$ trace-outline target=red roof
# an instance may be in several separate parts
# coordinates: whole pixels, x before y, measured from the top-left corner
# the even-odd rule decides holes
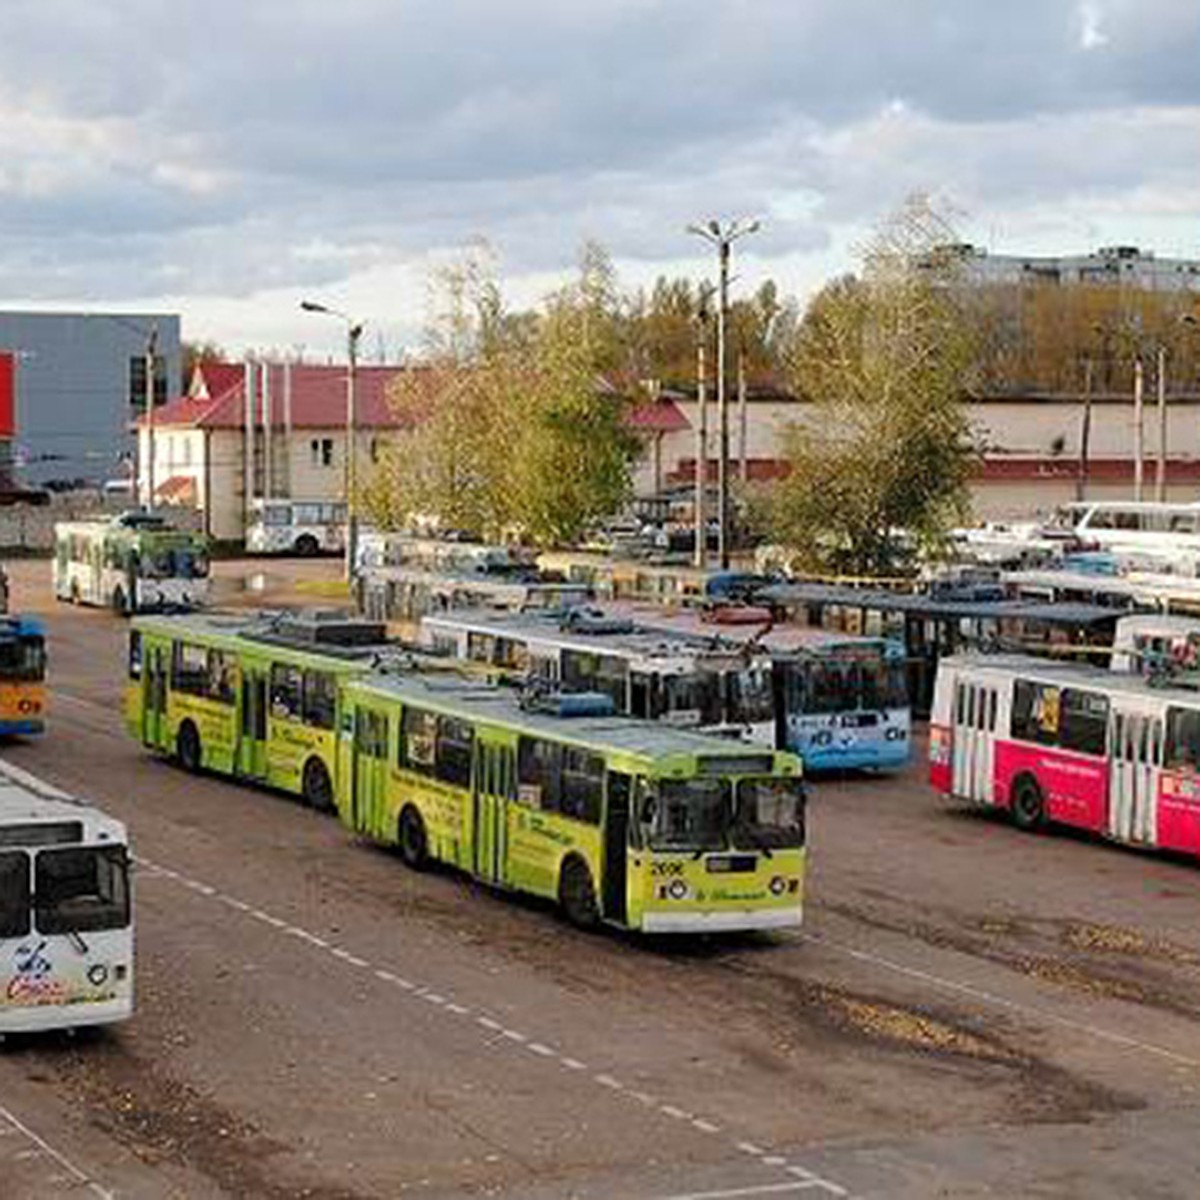
[[[691,428],[690,423],[676,403],[672,400],[663,398],[652,401],[637,402],[630,408],[627,418],[629,424],[639,432],[656,433],[668,433],[679,432]]]
[[[345,425],[347,367],[303,364],[263,364],[256,389],[255,419],[262,423],[267,412],[262,395],[261,378],[267,377],[271,420],[281,424],[289,418],[293,428],[335,428]],[[206,363],[199,365],[189,395],[176,398],[155,410],[154,422],[156,426],[185,426],[210,429],[237,429],[245,425],[245,368],[242,364]],[[356,381],[357,425],[361,428],[398,427],[410,421],[394,412],[388,398],[389,384],[413,368],[367,366],[358,368]]]

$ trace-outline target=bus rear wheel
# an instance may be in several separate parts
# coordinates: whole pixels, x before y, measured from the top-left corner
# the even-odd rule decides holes
[[[561,871],[558,892],[559,903],[564,915],[571,924],[581,929],[593,929],[599,924],[599,912],[595,889],[589,869],[581,859],[572,857],[565,862]]]
[[[316,538],[309,534],[303,534],[297,538],[294,544],[294,550],[296,554],[305,557],[315,556],[319,550],[319,545]]]
[[[111,598],[111,606],[113,611],[118,615],[124,615],[127,611],[127,604],[124,589],[119,586],[113,590]]]
[[[328,771],[320,760],[314,758],[307,762],[303,771],[302,788],[303,798],[308,806],[319,812],[331,813],[334,809],[333,787]]]
[[[398,847],[401,858],[408,867],[415,870],[422,870],[428,864],[428,841],[423,819],[415,807],[408,805],[401,811],[398,828]]]
[[[1045,816],[1042,792],[1036,780],[1029,776],[1021,776],[1014,785],[1011,806],[1012,819],[1017,828],[1025,832],[1034,832],[1043,824]]]
[[[177,735],[177,743],[176,747],[178,760],[183,768],[192,773],[199,773],[202,763],[202,747],[200,737],[195,725],[189,720],[181,725]]]

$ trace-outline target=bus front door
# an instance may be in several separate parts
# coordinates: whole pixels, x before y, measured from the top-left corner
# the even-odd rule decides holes
[[[142,740],[144,745],[160,749],[166,749],[167,727],[166,713],[168,684],[166,655],[162,647],[153,645],[145,656],[143,675],[142,718]]]
[[[480,745],[476,767],[473,797],[473,870],[480,879],[493,884],[504,884],[508,877],[504,862],[508,849],[506,831],[508,801],[513,791],[515,778],[515,756],[511,748],[503,746]]]
[[[267,680],[265,673],[252,667],[245,667],[242,675],[239,749],[237,763],[238,772],[245,777],[258,780],[266,780],[268,773],[268,760],[267,745],[268,735]]]
[[[603,914],[608,921],[623,923],[627,920],[627,862],[632,783],[630,775],[610,771],[607,776],[607,800],[604,833],[604,868],[602,886]]]

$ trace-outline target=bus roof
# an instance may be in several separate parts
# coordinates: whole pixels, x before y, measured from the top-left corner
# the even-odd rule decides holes
[[[137,631],[245,644],[247,648],[266,647],[367,665],[382,652],[399,654],[412,649],[386,637],[384,626],[334,610],[299,610],[224,612],[210,610],[177,615],[143,615],[135,617],[130,625]]]
[[[773,760],[776,752],[766,748],[624,716],[581,716],[563,717],[521,707],[519,695],[514,689],[464,680],[455,676],[430,677],[417,672],[398,674],[374,674],[351,681],[349,692],[415,705],[453,716],[509,728],[526,735],[568,742],[599,752],[618,751],[652,760],[680,754],[701,755],[724,759]]]
[[[1115,620],[1121,613],[1109,606],[1081,603],[1043,602],[1023,600],[970,600],[940,599],[921,594],[878,591],[815,583],[789,583],[770,586],[758,592],[755,597],[783,605],[831,605],[892,613],[919,618],[937,620],[979,619],[984,620],[1021,619],[1051,625],[1076,627],[1096,625]],[[1094,585],[1098,577],[1088,576]]]
[[[1195,707],[1199,701],[1195,690],[1173,687],[1168,683],[1152,682],[1141,674],[1113,671],[1108,668],[1073,662],[1063,662],[1040,657],[1005,654],[963,654],[947,656],[940,660],[939,669],[952,668],[967,670],[977,674],[992,671],[1023,675],[1071,687],[1089,687],[1105,692],[1154,698],[1166,701],[1175,701]]]
[[[32,836],[27,841],[15,840],[13,826],[51,825],[83,822],[85,840],[107,840],[118,843],[125,841],[125,826],[93,806],[49,785],[10,763],[0,761],[0,848],[16,848],[22,845],[46,844],[43,840]]]

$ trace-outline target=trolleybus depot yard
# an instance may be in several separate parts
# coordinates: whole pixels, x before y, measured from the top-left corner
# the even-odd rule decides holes
[[[397,642],[378,620],[269,609],[119,617],[55,603],[47,563],[14,563],[8,687],[26,687],[45,729],[15,724],[0,792],[0,1032],[120,1022],[88,1040],[14,1032],[0,1057],[0,1196],[328,1196],[700,1197],[778,1195],[1194,1196],[1200,1175],[1196,901],[1200,829],[1200,694],[1186,686],[1188,629],[1142,619],[1117,634],[1119,670],[1040,657],[962,654],[967,617],[952,605],[787,583],[766,594],[780,621],[772,629],[682,628],[669,612],[647,633],[661,589],[706,601],[707,581],[679,572],[631,585],[609,570],[609,632],[570,630],[548,615],[405,611],[424,646]],[[914,761],[814,778],[776,705],[806,705],[814,697],[847,728],[902,728]],[[991,638],[1020,629],[1025,650],[1100,630],[1111,640],[1118,612],[1005,600],[972,611]],[[933,643],[940,647],[929,731],[899,715],[900,658]],[[853,634],[789,635],[787,611],[859,612]],[[550,685],[523,689],[497,678],[541,655]],[[137,854],[137,1008],[126,826]],[[763,728],[726,707],[753,691],[768,708]],[[1172,681],[1144,678],[1151,654],[1174,656]],[[122,606],[141,607],[139,550]],[[215,563],[217,587],[254,567]],[[614,618],[635,608],[642,644]],[[297,587],[322,567],[287,566]],[[449,565],[474,580],[469,555]]]

